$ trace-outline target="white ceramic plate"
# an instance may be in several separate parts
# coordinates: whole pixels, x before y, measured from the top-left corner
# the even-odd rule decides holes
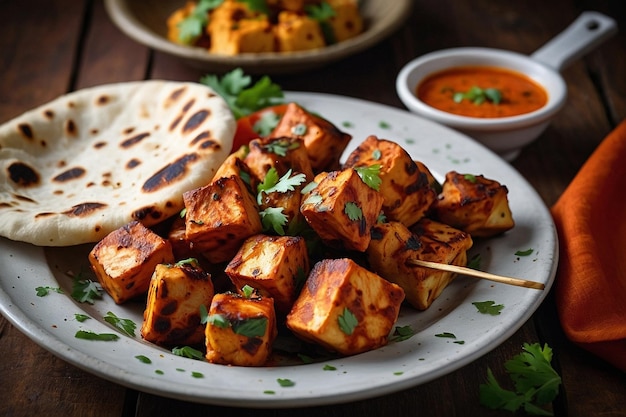
[[[413,0],[361,0],[361,12],[364,18],[365,30],[360,35],[342,42],[321,49],[286,53],[249,53],[232,56],[209,53],[206,49],[173,43],[167,39],[166,19],[176,9],[184,5],[185,0],[105,0],[105,7],[111,19],[127,36],[148,47],[176,57],[189,65],[213,72],[224,72],[240,66],[247,74],[269,74],[290,73],[311,70],[360,52],[375,45],[394,32],[410,15],[410,11],[413,4]]]
[[[288,98],[327,117],[339,127],[354,136],[347,153],[370,134],[396,141],[429,167],[439,179],[449,170],[483,175],[498,180],[508,187],[510,203],[516,223],[515,228],[504,235],[476,244],[470,253],[482,255],[481,269],[497,274],[528,279],[545,283],[546,291],[509,286],[462,276],[456,279],[426,312],[418,312],[408,307],[403,308],[398,326],[410,325],[418,333],[411,338],[368,353],[321,363],[293,366],[250,368],[222,366],[176,356],[139,338],[126,337],[101,319],[108,311],[141,324],[142,303],[118,307],[107,295],[93,305],[76,303],[70,296],[72,281],[66,274],[69,269],[76,273],[87,270],[86,253],[91,247],[44,249],[25,244],[0,239],[0,308],[4,316],[33,340],[63,359],[86,371],[135,389],[178,399],[231,406],[276,407],[308,406],[351,401],[382,395],[427,382],[462,367],[493,349],[512,335],[532,314],[543,300],[553,281],[557,263],[557,239],[550,213],[532,187],[506,162],[467,137],[402,110],[349,98],[311,93],[289,93]],[[119,333],[121,338],[115,342],[90,341],[74,338],[78,329],[101,333]],[[500,315],[492,316],[479,313],[472,302],[491,301],[505,306]],[[40,286],[61,287],[65,294],[52,292],[44,297],[37,296],[35,289]],[[277,379],[289,379],[296,384],[290,387],[280,387]],[[75,313],[87,314],[93,318],[83,322],[75,320]],[[530,256],[516,256],[516,251],[534,250]],[[456,339],[436,337],[445,332],[454,334]],[[139,361],[138,354],[151,359],[151,365]],[[325,370],[324,365],[332,365],[336,370]]]

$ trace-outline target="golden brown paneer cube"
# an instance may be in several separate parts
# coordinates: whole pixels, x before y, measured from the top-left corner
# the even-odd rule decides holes
[[[334,247],[362,252],[366,250],[370,241],[370,229],[376,222],[381,212],[383,198],[381,194],[366,184],[354,169],[350,168],[340,171],[325,172],[317,175],[315,179],[317,186],[304,195],[300,209],[307,222],[323,241]]]
[[[383,210],[389,220],[398,221],[407,226],[412,225],[424,216],[436,199],[436,192],[431,186],[428,171],[424,172],[420,168],[406,151],[397,143],[371,135],[356,148],[348,157],[344,167],[354,167],[380,165],[380,191],[384,199]]]
[[[452,280],[456,274],[412,265],[410,261],[416,259],[453,265],[463,266],[467,265],[467,252],[471,247],[473,243],[470,235],[447,225],[424,218],[409,229],[400,222],[391,222],[376,225],[372,230],[372,239],[367,252],[367,258],[371,268],[382,277],[401,286],[405,290],[406,301],[418,310],[426,310]]]
[[[192,243],[186,237],[186,227],[184,219],[179,216],[177,216],[173,221],[171,226],[167,234],[167,239],[170,243],[172,247],[172,251],[174,255],[174,259],[185,259],[199,256],[201,254],[193,250]]]
[[[334,15],[329,20],[334,36],[336,42],[341,42],[356,36],[362,32],[364,27],[363,20],[359,10],[358,2],[355,0],[325,0],[334,11]]]
[[[166,346],[203,344],[205,336],[205,327],[201,320],[201,306],[209,307],[214,294],[214,287],[209,273],[203,271],[194,258],[174,264],[161,264],[157,265],[151,279],[141,332],[142,337],[146,340],[156,344]]]
[[[261,297],[256,294],[249,296],[233,293],[221,293],[214,296],[209,311],[208,321],[205,328],[206,351],[206,359],[212,363],[240,366],[261,366],[266,363],[272,351],[272,345],[277,335],[276,319],[273,299],[269,297]]]
[[[156,265],[163,263],[172,263],[174,259],[171,245],[168,240],[164,239],[137,221],[133,221],[126,225],[111,232],[96,244],[88,256],[91,267],[101,285],[118,305],[144,294],[148,291],[150,280]]]
[[[277,52],[289,52],[316,49],[326,46],[325,40],[320,26],[318,22],[304,14],[287,11],[283,11],[278,14],[278,20],[273,29],[276,38]]]
[[[258,210],[258,206],[253,196],[249,193],[246,185],[240,177],[234,175],[226,178],[221,178],[206,186],[183,193],[183,198],[185,209],[186,239],[192,242],[194,250],[201,252],[210,262],[215,263],[230,261],[246,238],[261,232],[262,226]]]
[[[296,297],[298,288],[304,281],[310,269],[306,243],[302,236],[279,236],[257,235],[246,240],[237,254],[227,266],[225,272],[229,276],[235,287],[239,289],[247,285],[258,290],[261,296],[274,298],[276,311],[283,314],[288,313]]]
[[[211,40],[210,52],[218,54],[235,55],[241,53],[273,52],[275,40],[271,24],[266,16],[251,10],[245,2],[226,0],[211,12],[206,30]]]
[[[297,336],[306,341],[320,344],[329,350],[345,355],[352,355],[381,347],[387,343],[389,333],[397,319],[404,296],[402,288],[384,279],[347,258],[323,260],[315,264],[301,293],[287,317],[286,325]]]
[[[304,173],[308,182],[312,181],[314,177],[313,171],[307,150],[302,139],[293,137],[274,137],[270,138],[263,138],[253,139],[249,144],[249,151],[243,161],[249,169],[251,174],[256,178],[257,182],[262,182],[266,174],[272,167],[276,169],[277,173],[281,176],[291,169],[293,172]]]
[[[470,234],[474,237],[490,237],[504,232],[514,227],[514,222],[508,201],[508,189],[496,181],[488,179],[481,175],[461,174],[455,171],[447,172],[442,191],[435,205],[436,216],[441,221]]]
[[[250,169],[244,161],[249,151],[248,146],[242,146],[227,157],[217,170],[211,182],[215,181],[221,178],[226,178],[234,175],[242,178],[246,178],[246,183],[248,184],[251,191],[256,190],[258,181],[256,179],[251,173]]]
[[[269,136],[274,138],[287,137],[299,138],[303,140],[310,160],[313,171],[317,173],[321,171],[337,169],[339,166],[339,159],[348,143],[351,139],[351,135],[341,131],[329,121],[311,113],[295,103],[289,103],[284,114],[277,125]]]

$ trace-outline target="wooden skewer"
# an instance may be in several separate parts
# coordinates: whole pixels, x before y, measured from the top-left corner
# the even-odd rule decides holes
[[[544,290],[546,286],[542,283],[515,278],[497,275],[484,272],[465,267],[458,266],[414,259],[409,260],[409,262],[414,265],[448,272],[452,272],[471,276],[506,284],[528,288]]]

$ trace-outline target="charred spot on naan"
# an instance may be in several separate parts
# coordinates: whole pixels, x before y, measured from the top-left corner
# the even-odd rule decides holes
[[[59,174],[53,178],[53,182],[57,182],[62,183],[73,180],[81,178],[85,175],[86,171],[83,167],[73,167]]]
[[[190,166],[199,159],[199,155],[195,153],[188,154],[165,166],[143,183],[142,190],[143,192],[150,193],[157,191],[172,184],[173,182],[181,180],[187,175]]]
[[[34,139],[34,136],[32,126],[28,124],[20,124],[19,126],[18,124],[18,129],[22,137],[26,138],[27,139]]]
[[[73,206],[68,210],[62,213],[68,216],[75,217],[88,217],[92,215],[96,212],[105,208],[109,206],[105,203],[95,202],[87,202],[79,204]]]
[[[125,148],[125,149],[130,147],[140,142],[144,139],[150,136],[150,132],[145,132],[133,136],[129,138],[122,141],[120,145],[120,147]]]
[[[36,169],[29,165],[21,161],[17,161],[9,165],[7,169],[9,175],[8,176],[13,182],[21,187],[31,187],[36,186],[40,184],[40,174]]]

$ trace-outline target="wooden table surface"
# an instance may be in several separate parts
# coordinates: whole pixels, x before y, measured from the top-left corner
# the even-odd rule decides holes
[[[548,207],[555,202],[596,146],[626,115],[626,4],[621,0],[540,0],[508,2],[495,0],[460,2],[453,0],[417,1],[411,15],[397,32],[373,48],[321,69],[293,75],[271,77],[286,90],[323,92],[360,98],[402,108],[394,89],[396,73],[410,59],[433,50],[459,46],[488,46],[529,54],[562,30],[584,10],[598,10],[615,18],[623,31],[562,72],[570,92],[567,104],[538,142],[526,148],[512,165],[535,187]],[[535,314],[512,337],[469,365],[431,382],[385,396],[349,403],[301,409],[256,410],[189,403],[139,392],[95,376],[66,363],[33,342],[0,316],[0,416],[198,416],[202,415],[257,416],[317,415],[332,416],[416,415],[424,416],[507,415],[480,406],[477,387],[484,382],[487,367],[503,373],[503,363],[519,352],[523,342],[547,342],[555,351],[554,365],[564,379],[560,394],[552,406],[557,416],[626,416],[626,375],[570,343],[562,334],[551,293]],[[197,81],[205,72],[182,65],[172,57],[152,51],[126,37],[110,21],[101,1],[31,0],[20,1],[0,0],[0,123],[72,90],[106,83],[156,78]]]

